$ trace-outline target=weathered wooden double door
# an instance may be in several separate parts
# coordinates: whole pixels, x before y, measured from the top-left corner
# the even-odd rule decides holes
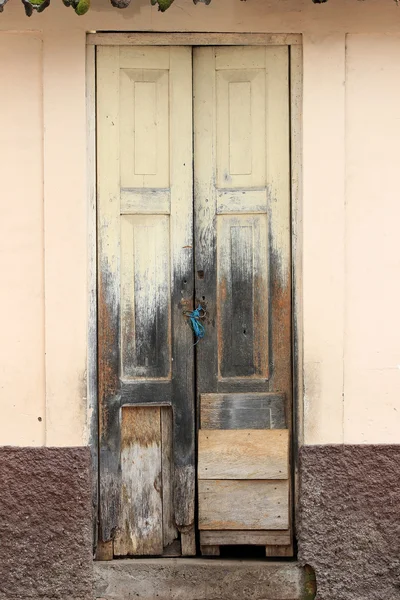
[[[98,243],[98,337],[100,484],[99,540],[112,545],[114,556],[196,554],[196,541],[204,554],[217,554],[221,546],[255,544],[266,546],[268,555],[291,555],[290,437],[291,433],[291,312],[288,46],[175,47],[103,46],[97,49]],[[205,337],[196,344],[186,313],[201,303],[205,311]]]

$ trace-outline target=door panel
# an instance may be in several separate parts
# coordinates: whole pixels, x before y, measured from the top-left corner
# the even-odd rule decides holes
[[[198,378],[197,386],[199,393],[242,391],[276,391],[285,393],[290,407],[291,371],[290,337],[291,333],[290,220],[289,113],[288,84],[288,47],[203,47],[194,49],[195,196],[196,294],[206,307],[210,322],[205,339],[197,346]],[[238,116],[232,125],[229,115],[232,108],[229,93],[220,82],[238,79],[249,88],[242,98],[247,121],[249,142],[241,146],[236,142],[243,134]],[[243,162],[229,159],[240,152]],[[240,176],[235,172],[237,163],[243,165]]]
[[[100,468],[100,529],[103,542],[115,540],[114,551],[116,555],[143,555],[160,554],[181,532],[183,553],[194,554],[194,446],[193,338],[181,311],[192,308],[193,297],[192,130],[192,69],[190,48],[101,47],[97,49],[98,77],[98,244]]]
[[[238,530],[235,543],[249,539],[244,530],[280,530],[283,535],[283,551],[266,544],[266,553],[292,554],[292,546],[287,544],[287,534],[290,527],[291,502],[289,456],[291,428],[291,287],[290,264],[290,185],[288,47],[203,47],[194,49],[195,262],[197,300],[201,302],[207,313],[206,336],[197,347],[197,389],[200,405],[199,527],[201,548],[204,554],[217,554],[218,550],[206,534],[209,530],[217,530],[221,545],[230,543],[233,530]],[[256,436],[267,444],[263,450],[247,446],[247,453],[255,452],[242,467],[242,477],[226,481],[226,471],[246,456],[238,450],[246,437]],[[272,456],[275,436],[284,441],[280,446],[280,461],[286,468],[274,470]],[[256,465],[262,450],[271,456],[261,478]],[[204,450],[205,440],[215,435],[218,442]]]
[[[268,223],[266,214],[254,214],[226,215],[222,214],[217,217],[217,295],[216,300],[218,315],[218,363],[219,367],[218,378],[221,381],[227,378],[250,377],[258,379],[268,379],[269,364],[268,357],[268,312],[269,308],[268,287]]]

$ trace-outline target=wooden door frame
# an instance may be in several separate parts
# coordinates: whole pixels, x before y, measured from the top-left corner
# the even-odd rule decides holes
[[[109,33],[87,33],[86,62],[87,158],[87,174],[88,274],[87,389],[87,435],[92,457],[93,484],[92,493],[93,521],[93,546],[95,554],[97,541],[98,503],[98,420],[97,373],[97,210],[96,163],[96,46],[134,45],[138,46],[153,45],[166,46],[170,45],[201,46],[241,45],[256,46],[282,45],[289,46],[289,59],[290,69],[289,84],[290,106],[291,222],[292,301],[293,401],[292,446],[294,514],[297,510],[299,489],[298,468],[298,449],[303,443],[303,322],[302,299],[302,65],[302,36],[298,34],[238,33],[221,33],[143,32]],[[292,527],[296,525],[296,514],[292,515]]]

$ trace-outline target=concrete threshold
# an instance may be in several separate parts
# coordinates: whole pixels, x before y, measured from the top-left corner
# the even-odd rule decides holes
[[[273,562],[258,560],[240,560],[196,558],[190,559],[178,558],[116,560],[109,562],[94,562],[94,568],[96,599],[101,600],[273,600],[301,600],[304,596],[304,570],[295,562]]]

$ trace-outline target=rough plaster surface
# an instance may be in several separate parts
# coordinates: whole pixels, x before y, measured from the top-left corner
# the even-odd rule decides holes
[[[302,598],[303,580],[303,570],[294,562],[241,561],[235,560],[207,559],[158,559],[122,560],[110,562],[96,562],[94,567],[95,577],[96,597],[100,600],[133,600],[139,598],[143,600],[295,600]]]
[[[88,448],[27,448],[1,447],[0,452],[0,530],[1,534],[0,555],[0,600],[93,600],[93,578],[91,540],[91,508],[90,453]]]
[[[317,582],[317,600],[400,600],[400,445],[351,445],[331,446],[303,446],[300,455],[301,474],[299,538],[299,559],[302,564],[309,564],[315,569]]]

